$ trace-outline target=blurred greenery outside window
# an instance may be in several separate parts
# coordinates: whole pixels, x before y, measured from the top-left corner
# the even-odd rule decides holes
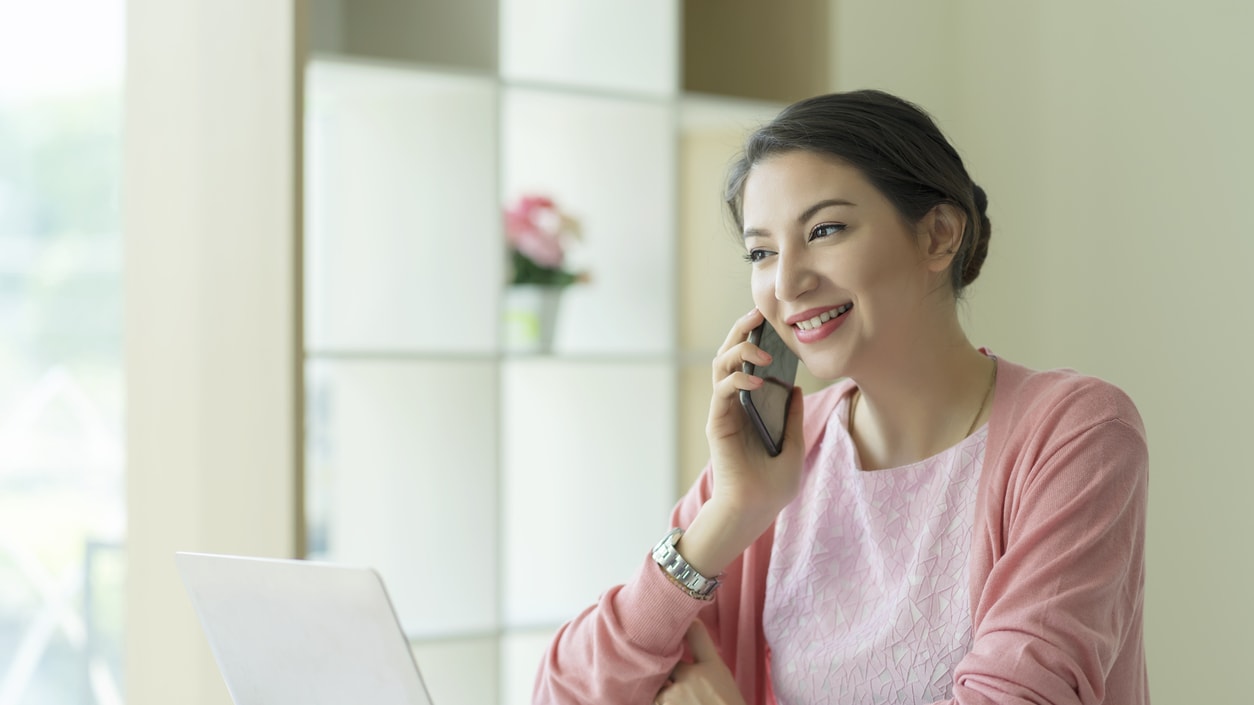
[[[0,0],[0,705],[120,704],[123,700],[122,647],[125,518],[122,353],[122,247],[119,210],[125,6],[123,0]]]

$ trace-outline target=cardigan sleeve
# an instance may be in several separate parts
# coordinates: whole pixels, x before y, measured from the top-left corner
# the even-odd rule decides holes
[[[1083,425],[1060,422],[1037,433],[1015,450],[1018,458],[996,503],[1001,508],[987,520],[1000,524],[992,528],[984,583],[978,595],[973,595],[973,647],[956,667],[952,705],[1015,705],[1036,703],[1096,705],[1103,702],[1142,703],[1143,686],[1127,682],[1145,676],[1128,663],[1143,659],[1141,640],[1148,469],[1148,453],[1139,418],[1132,407],[1128,415],[1103,418]]]
[[[608,705],[640,705],[651,703],[684,652],[685,634],[692,621],[700,616],[717,639],[717,613],[712,602],[692,598],[670,581],[647,553],[631,579],[605,592],[598,601],[559,629],[540,664],[531,702],[546,705],[601,703]],[[700,479],[672,510],[672,526],[687,527],[709,495],[713,477],[708,466]],[[732,566],[723,580],[735,580]]]

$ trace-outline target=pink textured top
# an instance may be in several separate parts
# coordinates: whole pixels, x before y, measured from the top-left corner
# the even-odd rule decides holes
[[[812,449],[799,495],[777,518],[763,616],[773,690],[780,702],[845,705],[884,703],[924,703],[951,697],[954,668],[971,647],[968,565],[974,522],[976,494],[987,434],[987,425],[945,452],[903,467],[861,472],[856,448],[848,430],[849,395],[840,400],[821,441]]]
[[[975,522],[968,560],[972,646],[954,670],[952,698],[936,702],[951,705],[1099,704],[1146,705],[1149,699],[1143,642],[1144,545],[1149,457],[1141,421],[1132,401],[1113,385],[1066,370],[1035,372],[998,357],[998,373],[975,506]],[[772,527],[730,565],[713,602],[695,601],[669,581],[643,548],[640,566],[631,581],[608,590],[599,600],[558,631],[536,676],[534,703],[650,704],[684,651],[684,636],[692,619],[703,619],[748,704],[775,703],[768,673],[768,647],[763,631],[763,614],[775,531]],[[821,442],[836,404],[852,387],[845,381],[806,397],[805,437],[809,449]],[[671,523],[686,527],[710,495],[712,475],[709,468],[675,508]]]

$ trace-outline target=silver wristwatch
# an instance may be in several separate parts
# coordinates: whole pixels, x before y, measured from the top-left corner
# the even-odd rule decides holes
[[[676,546],[684,531],[679,528],[673,528],[657,543],[652,552],[652,557],[669,577],[692,597],[703,600],[710,600],[715,589],[719,586],[720,582],[717,578],[707,578],[694,570],[679,553]]]

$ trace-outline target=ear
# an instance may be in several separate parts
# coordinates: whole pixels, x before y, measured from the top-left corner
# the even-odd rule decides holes
[[[951,203],[942,203],[933,207],[920,221],[918,234],[920,249],[929,270],[933,272],[943,272],[949,269],[961,243],[966,223],[966,214]]]

